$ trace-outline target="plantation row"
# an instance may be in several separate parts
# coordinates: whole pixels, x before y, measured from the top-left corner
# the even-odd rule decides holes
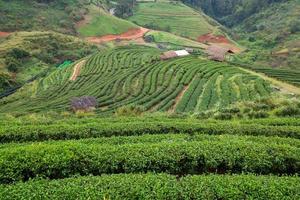
[[[150,134],[159,134],[178,133],[193,134],[197,133],[215,135],[227,134],[236,135],[270,136],[289,137],[299,139],[300,137],[300,126],[282,125],[278,126],[276,125],[262,125],[258,123],[238,124],[237,123],[223,122],[212,123],[206,122],[191,122],[177,121],[164,122],[148,122],[144,121],[127,123],[118,122],[102,123],[97,122],[93,123],[77,124],[66,124],[64,123],[48,125],[37,125],[11,126],[4,126],[0,128],[0,143],[33,141],[58,140],[106,137],[117,136],[126,136]]]
[[[27,181],[32,178],[39,177],[43,177],[53,179],[58,179],[70,177],[74,175],[94,175],[124,173],[163,172],[176,175],[211,173],[245,173],[268,174],[287,174],[291,175],[299,173],[300,167],[300,154],[299,141],[290,139],[271,138],[261,138],[238,136],[219,136],[199,135],[189,138],[184,138],[184,135],[171,135],[170,139],[161,137],[156,135],[150,136],[128,137],[123,142],[121,138],[113,138],[105,140],[101,139],[70,141],[59,141],[46,143],[18,144],[10,144],[2,146],[0,150],[0,183],[10,183],[18,181]],[[121,145],[119,141],[126,143]]]
[[[194,56],[190,56],[166,61],[158,61],[159,52],[155,49],[147,47],[124,47],[101,52],[86,58],[85,64],[75,82],[69,82],[69,76],[73,69],[71,68],[60,70],[54,72],[46,78],[27,86],[33,92],[29,94],[21,91],[1,101],[0,102],[0,112],[12,112],[18,109],[18,112],[39,112],[47,110],[53,110],[64,111],[69,109],[70,105],[70,100],[75,97],[86,96],[92,96],[97,99],[98,105],[96,112],[102,114],[112,114],[117,108],[128,105],[142,106],[145,110],[152,111],[185,112],[189,112],[193,113],[212,109],[225,107],[237,101],[250,100],[270,95],[271,90],[270,85],[261,78],[248,74],[236,67],[225,64],[200,59]],[[183,90],[186,89],[182,98],[178,98]]]
[[[120,174],[118,175],[104,175],[100,177],[85,177],[73,178],[62,180],[38,180],[25,183],[19,183],[15,185],[0,185],[0,199],[52,199],[50,200],[59,199],[118,199],[122,200],[141,199],[153,200],[154,199],[177,199],[179,200],[188,199],[256,199],[260,200],[271,199],[300,199],[299,189],[300,181],[299,177],[285,177],[265,176],[243,175],[216,175],[194,176],[189,176],[178,179],[177,177],[165,174]]]
[[[300,72],[295,71],[286,69],[282,69],[264,68],[256,68],[253,70],[260,72],[261,72],[267,75],[275,78],[281,80],[297,85],[300,85]]]
[[[35,115],[27,115],[16,118],[15,117],[3,116],[0,115],[0,127],[4,128],[8,127],[12,128],[17,126],[21,127],[29,125],[33,125],[37,126],[42,125],[71,125],[98,124],[124,123],[128,124],[133,123],[147,123],[145,124],[154,123],[172,123],[176,124],[181,123],[192,123],[197,124],[216,123],[220,124],[221,123],[241,125],[246,124],[253,124],[269,126],[300,126],[299,118],[285,117],[268,118],[252,119],[243,119],[232,121],[224,121],[216,120],[208,119],[210,120],[198,119],[195,117],[185,116],[177,117],[165,115],[148,115],[135,117],[131,116],[119,117],[97,117],[93,116],[89,117],[83,117],[83,118],[71,116],[65,117],[55,113],[55,116],[33,114]]]

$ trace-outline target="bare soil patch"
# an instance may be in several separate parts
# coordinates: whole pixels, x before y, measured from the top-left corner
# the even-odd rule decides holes
[[[228,38],[224,37],[226,36],[218,35],[214,35],[211,33],[207,33],[209,34],[205,34],[198,37],[197,41],[203,43],[229,43],[227,44],[231,43]]]
[[[215,45],[217,44],[219,46],[223,48],[227,48],[231,50],[232,52],[236,53],[240,53],[242,50],[234,44],[226,37],[222,35],[214,35],[211,33],[207,33],[209,34],[202,35],[198,37],[197,41],[203,43],[213,45],[211,44]]]
[[[70,78],[71,81],[75,81],[77,77],[80,73],[80,71],[85,62],[85,60],[83,60],[81,61],[74,66],[76,67],[74,67],[72,76]]]
[[[150,30],[142,27],[139,28],[137,28],[131,29],[124,33],[120,34],[115,34],[117,35],[112,34],[98,37],[87,37],[86,39],[90,42],[100,44],[100,43],[112,41],[117,40],[132,40],[140,38],[142,38],[146,32],[147,33]]]
[[[0,37],[6,37],[10,35],[12,33],[8,32],[1,32],[0,30]]]

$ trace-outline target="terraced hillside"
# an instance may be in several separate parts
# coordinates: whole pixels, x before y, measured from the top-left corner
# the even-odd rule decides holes
[[[289,199],[299,199],[300,195],[299,190],[300,180],[297,174],[300,169],[300,135],[299,120],[291,118],[249,120],[232,122],[208,121],[193,119],[155,118],[79,118],[55,119],[38,117],[18,119],[11,118],[1,119],[0,140],[0,199],[30,199],[34,198],[53,199],[158,199]]]
[[[177,2],[168,2],[158,1],[156,2],[138,3],[136,7],[132,17],[129,18],[129,20],[139,25],[149,28],[157,30],[161,30],[169,32],[185,37],[193,39],[197,39],[198,36],[212,32],[216,33],[221,32],[218,28],[218,24],[208,17],[195,11],[191,8],[181,3]]]
[[[110,114],[117,108],[127,105],[138,105],[149,111],[188,112],[196,112],[228,106],[230,104],[237,101],[250,100],[270,95],[271,90],[270,85],[262,79],[254,75],[249,74],[234,66],[223,63],[214,62],[203,59],[193,55],[164,61],[157,59],[161,52],[154,48],[138,46],[126,46],[100,52],[84,59],[79,75],[74,81],[70,81],[71,75],[76,68],[71,67],[57,70],[45,78],[27,85],[15,94],[1,100],[0,112],[38,112],[50,110],[64,111],[69,109],[70,101],[73,97],[92,96],[96,98],[98,102],[98,107],[96,112],[104,114]]]

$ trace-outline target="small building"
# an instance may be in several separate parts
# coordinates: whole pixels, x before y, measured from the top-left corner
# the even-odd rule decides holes
[[[177,51],[168,51],[163,53],[160,57],[161,60],[167,60],[173,58],[186,56],[190,55],[188,51],[184,50],[179,50]]]
[[[208,58],[212,60],[223,62],[225,60],[226,56],[228,53],[233,54],[234,52],[229,48],[223,47],[218,45],[212,44],[214,45],[210,45],[206,50],[207,55],[208,53]]]

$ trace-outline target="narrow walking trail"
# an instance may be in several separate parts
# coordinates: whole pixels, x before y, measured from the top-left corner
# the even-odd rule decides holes
[[[74,66],[76,67],[74,67],[72,76],[70,78],[71,81],[75,81],[77,77],[80,73],[80,71],[85,62],[85,60],[83,60],[81,61]]]

